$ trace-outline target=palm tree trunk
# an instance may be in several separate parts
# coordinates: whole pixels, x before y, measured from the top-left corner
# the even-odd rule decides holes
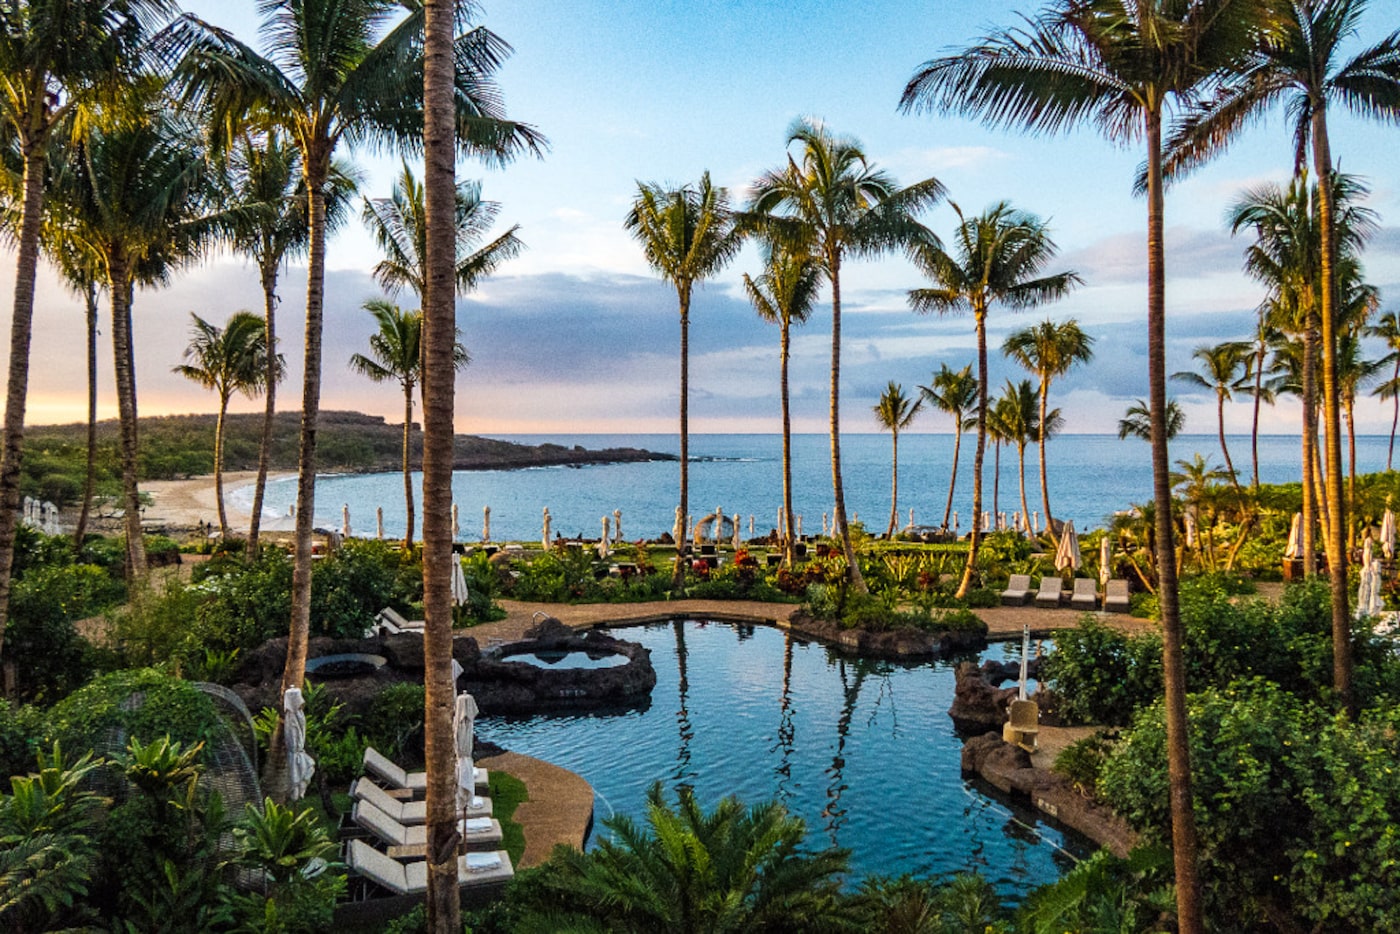
[[[993,484],[993,516],[999,515],[1000,448],[1001,448],[1001,442],[999,438],[993,441],[994,459]]]
[[[1163,666],[1172,842],[1179,931],[1183,934],[1201,934],[1203,927],[1201,897],[1197,863],[1198,840],[1193,808],[1182,625],[1179,611],[1168,444],[1165,351],[1165,272],[1163,226],[1164,214],[1161,145],[1161,112],[1154,109],[1147,114],[1148,284],[1148,344],[1150,409],[1160,617],[1163,637]]]
[[[794,523],[795,519],[792,496],[791,432],[788,368],[790,348],[790,325],[786,320],[782,322],[780,336],[780,389],[782,413],[782,426],[783,494],[785,529],[783,537],[784,565],[791,568],[795,561],[795,540]]]
[[[1023,522],[1028,526],[1029,520],[1028,503],[1026,491],[1025,474],[1025,443],[1018,443],[1019,480],[1020,496]]]
[[[27,397],[29,359],[35,286],[41,230],[46,147],[30,142],[25,146],[23,189],[10,345],[2,447],[0,451],[0,651],[7,623],[16,527],[19,519],[21,466]]]
[[[114,368],[117,389],[126,547],[126,576],[129,583],[144,582],[147,566],[142,529],[138,482],[139,453],[134,351],[131,330],[132,287],[130,281],[130,263],[121,253],[109,258],[110,293],[113,312],[113,329]]]
[[[454,428],[455,266],[455,185],[454,64],[452,55],[456,4],[450,0],[426,0],[424,147],[425,151],[426,269],[423,309],[425,343],[423,438],[425,626],[425,749],[427,770],[428,854],[428,930],[437,934],[456,934],[462,930],[457,865],[460,838],[455,803],[456,748],[452,727],[455,696],[452,665],[451,564],[453,560],[451,521]]]
[[[221,537],[226,538],[230,535],[224,501],[223,480],[223,467],[224,439],[226,416],[230,393],[229,388],[221,387],[219,392],[220,400],[219,410],[216,421],[214,452],[214,472],[217,513]]]
[[[1052,534],[1055,530],[1052,518],[1048,490],[1046,458],[1046,447],[1048,440],[1048,433],[1043,430],[1040,433],[1038,448],[1039,454],[1039,479],[1041,487],[1045,513],[1046,527]],[[1039,423],[1042,428],[1046,425],[1048,398],[1049,379],[1048,374],[1041,374],[1041,380],[1039,406]]]
[[[1314,484],[1315,480],[1316,411],[1314,403],[1315,389],[1314,359],[1316,334],[1314,329],[1313,314],[1310,308],[1306,316],[1303,337],[1302,396],[1302,527],[1301,542],[1305,576],[1312,576],[1317,570],[1315,531],[1317,523],[1317,501]]]
[[[897,522],[898,458],[898,428],[892,428],[892,477],[891,510],[889,523],[885,537],[892,540]]]
[[[974,308],[974,313],[977,341],[978,365],[977,439],[974,456],[973,494],[968,556],[960,583],[955,595],[960,598],[965,597],[971,588],[981,541],[982,479],[987,434],[986,423],[988,402],[987,383],[987,349],[985,324],[986,308]]]
[[[955,427],[955,443],[951,475],[942,527],[947,530],[949,524],[953,502],[959,463],[962,428],[962,412],[954,412],[957,423]]]
[[[680,473],[679,506],[682,521],[676,524],[681,531],[675,543],[677,551],[672,580],[672,590],[678,590],[683,586],[685,574],[685,544],[688,536],[687,519],[689,515],[688,501],[688,327],[690,296],[690,287],[677,285],[680,317],[680,392],[679,415]]]
[[[1257,490],[1259,486],[1259,461],[1258,448],[1259,426],[1262,398],[1262,372],[1265,354],[1265,345],[1261,342],[1255,362],[1255,379],[1251,436],[1252,466],[1252,487]]]
[[[1347,516],[1355,516],[1356,478],[1356,437],[1354,421],[1354,399],[1350,396],[1344,401],[1342,413],[1347,426],[1348,463],[1346,499]],[[1346,524],[1346,538],[1348,551],[1355,546],[1356,530],[1355,523],[1350,521]]]
[[[839,526],[844,555],[847,563],[847,580],[858,593],[868,593],[852,543],[847,517],[841,468],[839,414],[840,358],[841,343],[840,259],[839,253],[830,257],[828,263],[832,293],[832,338],[830,404],[830,435],[834,504],[833,519]]]
[[[279,371],[276,353],[277,343],[275,320],[277,272],[277,263],[264,260],[260,270],[260,277],[263,291],[265,315],[265,339],[267,358],[264,382],[265,404],[260,440],[258,463],[245,557],[250,562],[256,560],[259,548],[260,527],[267,477],[270,467],[272,437],[275,417],[276,393]]]
[[[87,531],[95,485],[96,461],[97,383],[97,321],[98,313],[96,281],[90,278],[85,285],[88,391],[87,444],[84,487],[79,516],[74,533],[75,550],[82,547]]]
[[[1400,423],[1400,352],[1397,352],[1396,361],[1391,383],[1396,391],[1392,397],[1393,401],[1393,408],[1392,425],[1390,430],[1388,451],[1386,468],[1387,472],[1392,471],[1393,456],[1397,427]]]
[[[1315,437],[1313,449],[1314,463],[1313,469],[1314,501],[1317,505],[1320,526],[1326,529],[1329,521],[1329,506],[1327,502],[1325,492],[1327,479],[1323,461],[1322,443]],[[1324,532],[1323,545],[1323,553],[1327,554],[1327,540]],[[1316,413],[1313,420],[1316,424]]]
[[[402,443],[402,467],[406,512],[406,528],[403,547],[405,551],[411,551],[414,538],[415,514],[411,472],[411,432],[413,401],[413,381],[404,381],[405,400],[404,421]],[[425,400],[427,395],[425,386]]]
[[[1224,407],[1225,397],[1217,392],[1218,437],[1221,445],[1227,472],[1229,473],[1231,482],[1237,492],[1241,489],[1226,442],[1224,422]]]

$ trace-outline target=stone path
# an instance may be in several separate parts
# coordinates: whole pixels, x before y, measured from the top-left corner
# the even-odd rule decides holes
[[[477,764],[482,767],[507,773],[526,784],[529,798],[518,806],[513,819],[523,827],[526,848],[517,868],[528,868],[544,862],[558,843],[582,849],[593,820],[594,794],[590,785],[577,774],[542,760],[510,752],[478,759]]]

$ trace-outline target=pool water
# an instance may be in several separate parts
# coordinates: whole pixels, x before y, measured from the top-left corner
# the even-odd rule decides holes
[[[527,652],[507,655],[502,657],[500,661],[528,663],[537,667],[556,670],[569,669],[596,669],[616,667],[626,664],[630,660],[627,656],[610,652],[598,654],[590,654],[583,650],[555,651],[542,649],[535,652]]]
[[[616,636],[649,647],[658,680],[647,708],[524,717],[492,717],[487,710],[478,722],[482,738],[571,769],[591,783],[597,795],[595,835],[607,833],[601,822],[616,812],[644,823],[644,793],[658,779],[670,791],[681,784],[691,786],[706,807],[731,794],[750,804],[775,797],[807,823],[809,845],[849,847],[854,877],[872,873],[940,875],[969,870],[981,871],[1007,897],[1022,897],[1030,887],[1054,880],[1093,848],[1087,841],[1051,825],[1034,809],[993,796],[995,791],[960,776],[960,741],[947,714],[954,693],[954,662],[909,663],[850,659],[771,627],[697,621],[679,621],[615,630]],[[1020,643],[993,645],[986,657],[1009,659],[1019,656]]]

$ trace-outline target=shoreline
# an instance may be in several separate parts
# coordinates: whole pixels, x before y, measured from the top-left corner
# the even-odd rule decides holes
[[[164,526],[179,528],[194,528],[203,523],[209,523],[217,529],[217,500],[214,476],[210,474],[179,480],[142,482],[140,490],[150,496],[152,503],[143,510],[143,525]],[[256,480],[257,472],[253,470],[227,472],[223,475],[225,508],[231,531],[248,531],[252,513],[239,506],[233,495],[235,491],[252,485]],[[269,471],[268,483],[295,477],[296,472],[280,471]]]

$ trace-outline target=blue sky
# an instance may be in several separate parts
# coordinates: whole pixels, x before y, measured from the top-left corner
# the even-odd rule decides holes
[[[1067,300],[1035,313],[992,312],[990,330],[994,350],[1008,331],[1040,319],[1076,317],[1097,340],[1095,361],[1065,378],[1056,394],[1070,431],[1109,431],[1132,398],[1145,395],[1144,203],[1130,192],[1141,150],[1114,148],[1089,131],[1048,139],[992,130],[960,118],[900,115],[895,104],[915,67],[1035,8],[1011,2],[694,2],[486,0],[480,20],[516,48],[499,77],[511,115],[534,124],[551,140],[548,156],[492,171],[464,161],[458,174],[483,179],[485,196],[502,203],[501,223],[518,223],[529,250],[459,305],[459,320],[474,360],[458,381],[458,429],[474,433],[675,431],[678,326],[673,292],[652,275],[620,224],[639,181],[686,182],[708,170],[742,202],[747,184],[784,158],[785,130],[794,117],[808,114],[861,141],[872,160],[905,183],[936,175],[969,214],[1001,199],[1050,219],[1064,267],[1078,270],[1087,284]],[[1226,206],[1248,185],[1287,178],[1291,154],[1287,127],[1277,113],[1242,137],[1227,155],[1172,189],[1167,202],[1170,369],[1188,368],[1193,347],[1247,334],[1262,291],[1239,272],[1245,241],[1231,238],[1220,221]],[[844,271],[843,429],[876,431],[870,408],[889,379],[911,391],[944,361],[957,368],[973,360],[970,320],[920,318],[907,309],[903,293],[924,283],[906,260],[851,263]],[[741,293],[740,274],[758,272],[758,254],[751,248],[697,295],[692,324],[692,431],[774,431],[778,428],[776,330],[759,322]],[[183,274],[167,289],[137,294],[136,342],[143,414],[209,410],[214,400],[170,373],[187,339],[188,313],[219,321],[241,307],[261,309],[255,271],[240,258],[223,255]],[[343,361],[362,347],[370,329],[360,303],[378,294],[368,275],[377,255],[365,231],[353,224],[333,240],[329,254],[324,405],[399,417],[395,393],[350,374]],[[1365,258],[1370,278],[1389,298],[1400,288],[1400,192],[1393,154],[1400,130],[1333,113],[1333,148],[1344,170],[1366,177],[1384,226]],[[81,308],[47,276],[37,305],[30,421],[36,424],[82,418]],[[796,425],[817,432],[826,426],[829,306],[795,337],[792,373]],[[303,268],[294,265],[280,287],[283,347],[293,365],[282,399],[298,400]],[[256,44],[255,4],[186,0],[186,8]],[[364,195],[387,196],[397,160],[354,153],[367,172]],[[1190,432],[1214,430],[1214,400],[1184,396]],[[1377,2],[1354,49],[1400,24]],[[1389,411],[1369,401],[1357,413],[1363,429],[1387,430]],[[925,221],[945,239],[953,228],[954,212],[942,204]],[[103,346],[103,414],[115,415],[108,347]],[[1269,416],[1273,430],[1293,431],[1297,412],[1285,403]],[[1024,375],[994,352],[991,385]],[[946,418],[926,413],[914,430],[950,431]],[[1245,405],[1230,411],[1231,428],[1247,429]],[[13,263],[0,267],[0,287],[11,288]]]

